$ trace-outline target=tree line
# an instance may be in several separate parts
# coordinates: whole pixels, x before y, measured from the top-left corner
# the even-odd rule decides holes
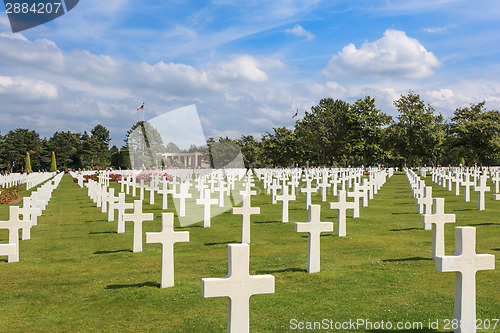
[[[485,101],[465,107],[457,108],[452,117],[446,119],[429,104],[425,103],[418,94],[410,91],[393,102],[399,114],[394,118],[386,114],[376,107],[374,98],[367,96],[351,104],[338,99],[324,98],[301,119],[297,121],[294,128],[277,127],[271,132],[267,132],[258,140],[250,135],[244,135],[239,139],[219,138],[218,142],[232,142],[240,147],[246,166],[305,166],[309,165],[326,166],[366,166],[380,164],[400,166],[437,165],[500,165],[500,112],[496,110],[485,110]]]
[[[258,139],[251,135],[242,135],[239,139],[219,138],[209,138],[205,147],[190,146],[189,150],[182,150],[174,143],[163,144],[160,134],[147,122],[137,122],[127,133],[124,147],[109,147],[110,134],[106,127],[97,124],[90,132],[76,133],[68,131],[55,132],[48,140],[32,130],[18,128],[0,136],[0,169],[15,172],[24,171],[28,152],[32,171],[50,169],[52,152],[56,155],[58,169],[104,169],[109,167],[125,169],[131,167],[130,152],[140,146],[153,148],[154,153],[170,152],[174,153],[199,151],[203,152],[207,162],[213,162],[210,153],[217,151],[219,167],[232,160],[240,149],[246,167],[282,166],[352,166],[384,164],[400,166],[435,165],[500,165],[500,112],[496,110],[487,110],[483,102],[456,109],[452,117],[446,119],[416,93],[410,91],[394,102],[398,115],[392,118],[376,107],[374,98],[367,96],[351,103],[338,99],[324,98],[298,121],[293,128],[277,127],[271,132],[266,132]],[[160,159],[163,166],[175,167],[175,161],[166,162]],[[149,139],[143,139],[142,133],[148,133]]]

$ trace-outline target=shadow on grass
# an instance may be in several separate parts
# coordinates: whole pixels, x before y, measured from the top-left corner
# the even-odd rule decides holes
[[[121,250],[102,251],[97,251],[93,253],[95,254],[109,254],[113,253],[128,252],[133,252],[132,250],[128,249],[123,249]]]
[[[285,268],[287,269],[273,270],[264,270],[256,271],[255,274],[271,274],[276,273],[293,272],[302,272],[307,273],[307,271],[306,269],[298,268]]]
[[[329,233],[322,233],[321,232],[320,237],[328,237],[335,236],[335,234],[331,232]],[[306,235],[304,235],[300,237],[304,238],[308,238],[310,236]]]
[[[193,225],[181,226],[177,227],[180,229],[191,228],[201,228],[204,226],[202,225],[201,225],[197,224],[199,225]],[[198,221],[197,223],[199,223]]]
[[[259,222],[257,221],[252,223],[261,224],[266,224],[279,223],[283,223],[280,221],[261,221]]]
[[[204,245],[208,246],[221,245],[226,244],[241,243],[237,241],[228,241],[226,242],[219,242],[209,243],[205,243]]]
[[[403,231],[418,230],[424,230],[421,228],[411,227],[413,228],[394,229],[390,229],[389,231]]]
[[[500,223],[497,223],[489,222],[487,223],[469,223],[469,225],[480,226],[485,226],[496,225],[500,225]]]
[[[392,215],[405,215],[412,214],[416,214],[418,213],[410,212],[403,212],[399,213],[392,213]]]
[[[160,283],[152,282],[145,282],[141,283],[133,284],[113,285],[109,285],[104,289],[116,289],[133,288],[152,287],[159,288],[161,287]]]
[[[490,250],[496,251],[500,251],[500,248],[493,248]]]
[[[478,209],[470,208],[465,208],[463,209],[455,209],[452,211],[469,211],[476,210]]]
[[[104,232],[89,232],[89,235],[102,234],[116,234],[116,232],[114,231],[106,231]]]
[[[432,261],[432,259],[431,258],[415,257],[408,257],[410,258],[392,259],[385,259],[381,261],[386,262],[397,262],[414,261]]]

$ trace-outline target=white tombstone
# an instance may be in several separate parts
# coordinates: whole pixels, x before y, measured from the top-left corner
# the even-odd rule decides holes
[[[425,230],[430,230],[432,227],[433,235],[432,259],[435,260],[436,257],[445,255],[444,232],[444,227],[446,223],[455,223],[455,214],[444,214],[444,198],[433,198],[433,214],[423,214],[421,218]]]
[[[464,192],[464,201],[469,202],[470,200],[470,187],[474,185],[474,182],[470,180],[470,178],[469,174],[464,174],[464,179],[461,184],[465,187]]]
[[[461,324],[459,328],[454,330],[454,332],[467,333],[472,332],[476,332],[476,272],[480,270],[491,270],[495,269],[495,256],[487,254],[476,254],[476,229],[473,227],[455,227],[455,244],[456,249],[454,255],[448,256],[437,256],[435,262],[435,269],[442,272],[455,272],[455,291],[454,318]]]
[[[135,211],[131,214],[123,214],[123,222],[134,222],[133,235],[133,252],[142,252],[142,223],[145,221],[154,221],[154,213],[142,213],[142,200],[134,200],[133,206]]]
[[[163,178],[162,183],[162,189],[159,189],[157,192],[162,195],[162,209],[164,210],[168,209],[168,194],[173,194],[174,191],[168,189],[168,184],[165,178]]]
[[[291,196],[288,192],[288,186],[283,186],[282,193],[284,194],[276,196],[276,200],[278,201],[282,201],[282,223],[285,223],[289,221],[289,215],[288,202],[291,200],[296,200],[296,196],[292,194]]]
[[[347,196],[353,198],[354,207],[353,212],[353,218],[359,218],[359,210],[360,212],[359,204],[360,198],[363,197],[363,193],[359,190],[359,185],[358,183],[354,183],[354,187],[353,192],[347,192]]]
[[[338,202],[330,202],[329,207],[331,209],[338,209],[337,230],[337,235],[340,237],[346,236],[346,213],[347,209],[354,209],[354,203],[346,201],[346,190],[338,190]]]
[[[250,234],[250,219],[251,215],[256,214],[260,214],[260,207],[251,207],[251,196],[251,194],[243,195],[242,207],[235,207],[231,210],[233,214],[241,214],[242,216],[241,240],[241,242],[249,244],[251,239]]]
[[[309,209],[310,204],[311,206],[312,201],[311,197],[312,193],[316,193],[317,192],[317,188],[313,188],[311,178],[308,177],[306,180],[306,184],[305,188],[301,188],[299,192],[306,193],[306,209]]]
[[[125,233],[125,224],[123,218],[123,213],[124,215],[126,209],[132,209],[133,207],[133,203],[126,203],[125,198],[125,193],[119,193],[117,202],[113,204],[113,208],[117,210],[118,214],[117,225],[117,233]]]
[[[423,207],[423,214],[431,214],[433,198],[432,197],[432,188],[431,186],[428,186],[424,187],[424,193],[423,197],[415,199],[417,204],[422,205]],[[425,225],[424,228],[425,230]]]
[[[229,297],[228,310],[228,326],[227,331],[231,333],[249,333],[249,299],[252,295],[261,294],[274,293],[274,276],[270,275],[249,275],[249,259],[250,245],[246,244],[229,244],[228,249],[229,254],[228,263],[228,274],[222,278],[202,278],[202,293],[203,297]]]
[[[211,196],[210,189],[206,189],[203,191],[205,191],[203,199],[196,199],[196,203],[204,206],[204,227],[206,228],[211,226],[211,205],[214,205],[218,203],[218,199],[212,199]]]
[[[179,211],[178,213],[179,217],[185,217],[185,200],[191,198],[192,198],[192,194],[189,191],[190,184],[188,183],[181,183],[179,193],[175,193],[175,184],[174,187],[174,192],[173,197],[177,199],[179,199]]]
[[[21,221],[19,218],[19,206],[9,206],[9,221],[0,221],[0,229],[9,229],[9,244],[15,245],[16,249],[15,254],[10,254],[8,257],[8,262],[19,262],[19,229],[25,228],[27,227],[31,227],[31,221]]]
[[[490,191],[490,187],[487,187],[486,184],[487,177],[482,175],[479,179],[479,186],[474,187],[474,191],[478,192],[478,210],[485,210],[485,192]]]
[[[161,283],[161,288],[171,287],[174,286],[174,244],[177,242],[189,242],[189,231],[174,232],[174,213],[162,213],[162,231],[158,233],[148,232],[146,234],[146,243],[161,243],[162,245]]]
[[[295,223],[295,232],[309,232],[308,243],[308,262],[307,269],[308,273],[313,273],[320,272],[320,232],[333,232],[333,222],[320,222],[320,213],[321,205],[311,205],[309,209],[309,219],[307,223],[301,223],[299,222]]]

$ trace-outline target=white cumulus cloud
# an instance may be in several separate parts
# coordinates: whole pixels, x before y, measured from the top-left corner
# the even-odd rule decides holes
[[[315,36],[310,32],[303,28],[301,25],[297,24],[291,29],[287,29],[284,31],[288,34],[292,34],[301,37],[306,37],[307,40],[310,41],[314,40]]]
[[[404,31],[400,31],[390,29],[385,32],[383,37],[375,42],[364,42],[358,50],[354,44],[350,44],[344,47],[342,51],[332,57],[324,72],[327,75],[333,75],[337,74],[363,76],[374,76],[379,77],[383,76],[394,77],[419,78],[427,77],[433,74],[433,68],[439,66],[440,62],[434,54],[428,51],[422,46],[418,40],[408,37]]]
[[[13,77],[5,76],[0,76],[0,96],[6,99],[20,99],[32,101],[52,100],[58,98],[58,89],[52,84],[39,80],[17,76]]]

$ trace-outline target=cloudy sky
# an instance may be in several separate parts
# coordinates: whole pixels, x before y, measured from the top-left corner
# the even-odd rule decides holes
[[[485,100],[488,109],[500,109],[500,2],[488,0],[286,0],[222,0],[200,1],[178,0],[82,0],[72,11],[44,25],[13,34],[4,7],[0,7],[0,130],[2,134],[17,127],[34,129],[43,137],[49,137],[56,131],[83,132],[101,123],[110,130],[113,144],[121,146],[127,130],[142,117],[136,108],[146,101],[146,118],[152,118],[171,110],[195,104],[206,136],[227,136],[236,138],[244,134],[259,135],[278,126],[293,127],[295,120],[290,117],[299,109],[299,117],[325,97],[338,98],[351,102],[368,95],[375,97],[378,108],[394,117],[397,113],[391,102],[411,89],[448,118],[456,108]]]

